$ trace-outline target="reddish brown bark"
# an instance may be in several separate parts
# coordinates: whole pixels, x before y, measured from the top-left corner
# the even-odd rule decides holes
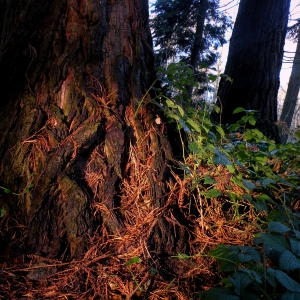
[[[18,196],[9,195],[10,210],[26,228],[23,232],[25,239],[19,250],[32,252],[47,256],[68,259],[81,257],[89,244],[91,236],[98,235],[104,240],[111,236],[122,238],[128,234],[126,227],[130,224],[137,224],[136,235],[140,235],[141,225],[148,229],[143,233],[149,249],[158,255],[176,253],[187,246],[178,242],[185,232],[176,225],[170,225],[162,214],[161,208],[167,205],[168,192],[172,186],[167,166],[168,161],[172,156],[163,126],[154,122],[156,113],[147,90],[154,81],[152,44],[148,24],[148,12],[147,1],[142,0],[104,1],[62,0],[48,1],[26,0],[7,2],[1,13],[5,20],[1,33],[0,68],[6,102],[1,113],[1,133],[1,184],[15,191],[20,191],[30,184],[34,184],[32,191]],[[118,253],[141,247],[136,240],[129,239],[109,251]],[[146,220],[152,214],[157,220],[154,225]],[[7,88],[16,82],[15,89]],[[139,216],[133,213],[139,209]]]

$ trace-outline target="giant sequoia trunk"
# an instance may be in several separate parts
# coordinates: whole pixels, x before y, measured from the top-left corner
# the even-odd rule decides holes
[[[147,238],[147,250],[158,255],[168,255],[184,251],[182,227],[178,220],[164,215],[161,208],[170,205],[170,191],[172,184],[166,164],[172,158],[165,132],[165,126],[155,123],[156,113],[150,102],[150,95],[146,92],[154,80],[152,45],[148,25],[148,6],[146,0],[99,1],[65,0],[42,1],[38,0],[7,0],[1,2],[1,43],[0,48],[1,96],[1,181],[0,185],[14,192],[2,195],[1,204],[8,216],[13,216],[18,220],[16,228],[20,232],[1,236],[2,242],[11,239],[6,248],[52,257],[68,259],[81,257],[89,243],[89,238],[96,234],[105,240],[112,239],[116,241],[128,234],[127,229],[129,225],[135,226],[135,239],[126,239],[115,248],[111,247],[112,255],[146,246],[138,244],[141,234]],[[15,195],[30,185],[34,185],[31,191]],[[147,223],[150,216],[155,216],[155,223]]]
[[[246,109],[256,110],[259,112],[258,121],[258,125],[263,132],[278,141],[278,132],[274,123],[277,121],[277,96],[279,85],[279,77],[283,55],[283,50],[287,27],[290,0],[275,1],[271,0],[262,1],[256,0],[241,0],[237,17],[231,38],[228,58],[225,70],[226,77],[223,77],[220,83],[218,94],[218,103],[222,111],[221,116],[221,121],[224,125],[236,121],[236,116],[231,114],[236,107],[243,107]]]

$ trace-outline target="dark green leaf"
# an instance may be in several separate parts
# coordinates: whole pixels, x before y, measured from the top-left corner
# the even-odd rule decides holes
[[[226,136],[225,135],[225,133],[222,127],[220,126],[215,126],[216,130],[220,135],[222,137]]]
[[[276,234],[263,233],[259,233],[255,239],[255,240],[258,244],[263,243],[264,246],[267,252],[274,250],[275,251],[282,252],[289,248],[289,247],[286,240],[284,236]]]
[[[271,184],[273,184],[277,182],[273,179],[265,178],[261,179],[260,178],[259,182],[261,186],[266,187],[267,187]]]
[[[215,179],[214,179],[211,177],[207,175],[205,175],[204,178],[204,184],[214,184],[216,182]]]
[[[239,272],[234,273],[229,279],[232,284],[233,284],[234,290],[237,295],[241,296],[241,295],[246,287],[250,285],[253,281],[249,276],[247,273],[242,272],[238,271]]]
[[[279,262],[279,268],[282,270],[288,271],[292,271],[298,269],[300,269],[300,259],[296,257],[293,253],[288,250],[286,250],[280,255]]]
[[[259,284],[263,283],[262,282],[262,274],[259,273],[253,270],[248,269],[244,268],[242,269],[241,269],[238,271],[246,273],[252,280],[253,281]]]
[[[240,112],[245,112],[245,109],[242,107],[237,107],[233,112],[233,114],[242,113]]]
[[[222,194],[219,190],[215,189],[211,189],[207,191],[203,194],[207,197],[205,198],[216,198],[222,195]]]
[[[189,127],[194,130],[199,133],[200,133],[202,132],[200,127],[199,124],[198,124],[194,121],[192,119],[188,118],[186,121],[187,124],[191,126]]]
[[[210,256],[218,260],[220,265],[220,271],[223,272],[233,272],[238,264],[240,263],[237,258],[238,258],[238,253],[239,249],[236,247],[232,246],[228,246],[220,244],[214,249],[209,252]]]
[[[289,240],[292,252],[296,255],[300,257],[300,240],[298,239],[290,238]]]
[[[279,222],[278,222],[273,221],[268,224],[268,228],[271,232],[282,233],[286,233],[290,231],[290,228],[283,224]]]
[[[275,272],[275,276],[279,283],[283,286],[289,291],[293,292],[300,293],[300,284],[294,280],[285,273],[279,270],[276,270]]]
[[[266,269],[267,273],[266,279],[268,283],[268,284],[275,288],[277,286],[276,275],[275,277],[276,270],[271,268],[268,268]]]
[[[258,251],[253,247],[244,246],[240,246],[240,251],[238,255],[239,261],[242,262],[251,262],[249,261],[257,262],[257,263],[261,261],[261,257],[259,251]]]
[[[252,182],[248,180],[244,179],[242,179],[243,184],[246,189],[250,191],[254,190],[256,187],[256,185]]]
[[[260,195],[255,198],[260,201],[268,201],[272,200],[268,195],[264,194]]]
[[[214,159],[214,163],[218,165],[231,165],[232,163],[226,154],[222,152],[217,149],[214,149],[214,153],[215,155]]]

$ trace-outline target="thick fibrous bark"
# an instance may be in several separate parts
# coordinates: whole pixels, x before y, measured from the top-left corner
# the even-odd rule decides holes
[[[221,79],[218,94],[218,103],[222,110],[221,121],[223,124],[235,122],[237,117],[231,114],[236,107],[243,107],[246,109],[256,110],[259,112],[258,121],[258,125],[263,132],[278,141],[278,133],[274,123],[277,121],[277,94],[279,86],[279,75],[281,67],[283,54],[283,48],[286,34],[290,0],[277,1],[269,0],[264,1],[252,0],[241,0],[237,17],[231,39],[227,64],[224,72],[226,76]]]
[[[3,22],[1,26],[0,71],[5,103],[1,112],[1,184],[15,191],[20,191],[30,184],[34,184],[33,190],[18,197],[18,206],[10,205],[12,211],[17,211],[20,219],[27,227],[27,238],[25,245],[30,251],[53,257],[73,258],[80,257],[88,244],[90,235],[95,234],[97,228],[103,230],[97,234],[116,236],[124,231],[128,222],[138,222],[137,217],[142,219],[165,204],[168,184],[166,162],[172,156],[162,127],[154,122],[155,116],[147,90],[154,80],[152,45],[148,22],[148,6],[145,0],[100,1],[90,0],[56,0],[52,1],[26,0],[20,1],[5,1],[1,14]],[[176,251],[176,238],[156,241],[153,235],[160,231],[163,237],[167,228],[163,220],[157,223],[156,229],[149,228],[149,243],[153,249],[165,252]],[[129,217],[134,205],[141,205],[146,216]],[[138,247],[129,244],[123,247]]]

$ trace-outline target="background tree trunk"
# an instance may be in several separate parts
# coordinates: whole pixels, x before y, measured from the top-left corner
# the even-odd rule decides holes
[[[148,23],[148,4],[146,0],[100,1],[65,0],[43,1],[34,0],[10,1],[4,1],[1,8],[2,22],[1,26],[0,66],[3,98],[6,102],[1,108],[1,185],[15,192],[22,191],[34,183],[33,189],[20,195],[6,194],[4,201],[8,204],[9,214],[17,219],[23,231],[6,246],[12,250],[14,245],[21,252],[27,251],[49,257],[68,259],[81,257],[95,234],[101,237],[104,242],[114,237],[113,241],[123,240],[110,249],[111,253],[125,253],[133,249],[141,252],[146,240],[148,251],[158,256],[185,251],[184,236],[183,227],[169,222],[161,209],[171,204],[170,192],[173,184],[166,164],[172,157],[164,126],[155,123],[156,113],[147,90],[154,80],[152,44]],[[134,238],[128,232],[128,226],[135,226]],[[11,257],[16,254],[10,250]]]
[[[239,116],[231,114],[236,107],[243,107],[246,109],[256,110],[259,112],[258,121],[258,127],[267,135],[278,140],[278,131],[274,123],[277,121],[277,94],[279,86],[279,77],[283,55],[283,50],[287,27],[290,0],[276,1],[268,0],[264,1],[252,0],[240,0],[238,13],[231,38],[228,58],[225,70],[225,76],[221,80],[218,92],[218,104],[221,109],[221,121],[223,124],[235,122]]]
[[[200,58],[200,54],[203,47],[203,35],[204,29],[207,10],[209,5],[208,0],[203,0],[197,4],[196,7],[197,7],[196,28],[194,38],[191,46],[190,63],[193,70],[196,73],[199,68]],[[191,98],[193,93],[193,85],[189,85],[191,86],[187,86],[188,93],[188,97]]]
[[[292,69],[288,85],[287,93],[286,94],[283,107],[280,118],[281,121],[286,123],[287,129],[291,128],[291,126],[295,110],[297,104],[300,86],[300,24],[298,27],[298,34],[296,52],[294,57]],[[288,137],[288,130],[284,131],[282,135],[282,142],[286,142]]]

